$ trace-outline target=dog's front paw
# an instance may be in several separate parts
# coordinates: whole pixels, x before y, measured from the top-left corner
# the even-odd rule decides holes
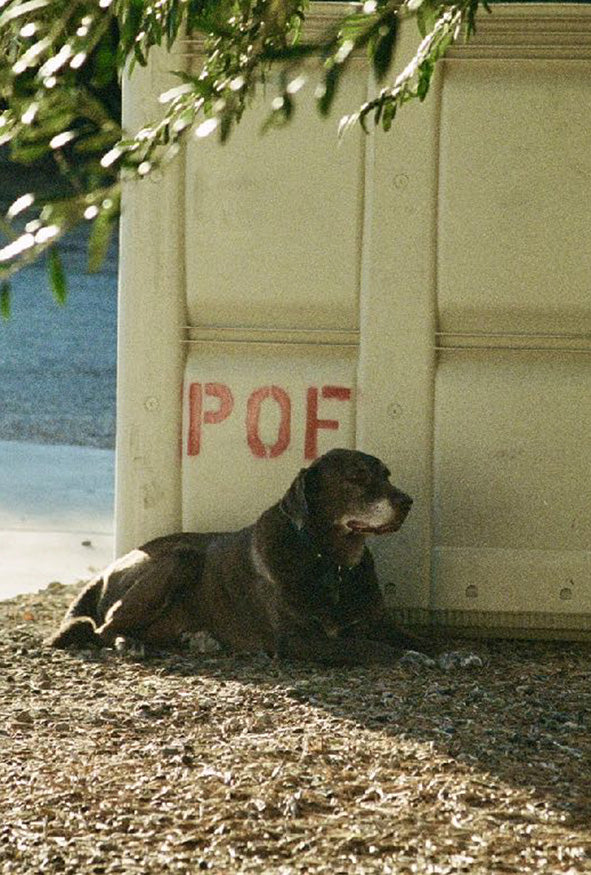
[[[435,667],[436,663],[432,658],[423,653],[417,651],[407,650],[399,660],[399,665],[414,670],[427,667],[428,668]]]
[[[460,668],[464,669],[483,668],[483,662],[480,656],[473,653],[464,653],[457,651],[452,651],[441,654],[437,659],[437,663],[439,667],[445,671],[449,671]]]
[[[132,659],[141,660],[145,659],[145,647],[142,641],[129,637],[119,636],[115,639],[114,646],[117,653],[124,656]]]
[[[222,648],[219,642],[208,632],[204,630],[183,634],[183,641],[191,652],[200,654],[209,655],[220,652]]]

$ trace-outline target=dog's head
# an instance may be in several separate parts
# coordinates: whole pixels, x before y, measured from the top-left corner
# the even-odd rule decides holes
[[[404,521],[412,505],[412,499],[390,483],[390,471],[378,458],[358,451],[343,449],[334,449],[325,454],[299,473],[280,504],[281,508],[297,527],[301,529],[307,526],[324,529],[340,529],[343,533],[360,535],[381,534],[397,531]]]

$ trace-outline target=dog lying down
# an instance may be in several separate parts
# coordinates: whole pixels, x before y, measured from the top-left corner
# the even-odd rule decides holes
[[[170,648],[193,636],[234,652],[263,652],[275,656],[332,665],[389,664],[434,665],[432,644],[409,637],[388,619],[370,551],[364,542],[367,535],[383,535],[399,530],[412,506],[412,499],[389,482],[390,472],[378,458],[356,451],[335,448],[299,472],[285,496],[242,531],[219,534],[180,533],[157,538],[117,560],[89,582],[70,607],[58,632],[48,643],[56,648],[121,645],[125,641]],[[443,668],[481,664],[478,657],[450,653],[437,658]]]

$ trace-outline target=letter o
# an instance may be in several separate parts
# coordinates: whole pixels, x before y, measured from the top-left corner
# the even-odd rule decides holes
[[[290,398],[286,391],[280,387],[274,385],[259,388],[250,395],[247,402],[246,427],[248,446],[255,457],[262,458],[274,458],[282,454],[289,447],[291,422],[291,403]],[[273,445],[266,445],[261,439],[259,433],[260,416],[262,403],[271,397],[279,406],[281,416],[277,439]]]

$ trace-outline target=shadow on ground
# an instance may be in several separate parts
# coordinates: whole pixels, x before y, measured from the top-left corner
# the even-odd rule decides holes
[[[148,659],[145,668],[173,675],[210,677],[222,682],[229,680],[258,687],[282,685],[292,698],[368,729],[400,738],[432,743],[438,753],[520,788],[533,789],[538,799],[563,812],[571,826],[585,827],[591,825],[591,787],[588,774],[591,760],[591,648],[583,643],[499,642],[473,642],[470,649],[486,658],[482,669],[443,671],[431,669],[328,669],[269,661],[265,658],[249,659],[172,656]],[[465,642],[454,642],[452,646],[467,647]]]

